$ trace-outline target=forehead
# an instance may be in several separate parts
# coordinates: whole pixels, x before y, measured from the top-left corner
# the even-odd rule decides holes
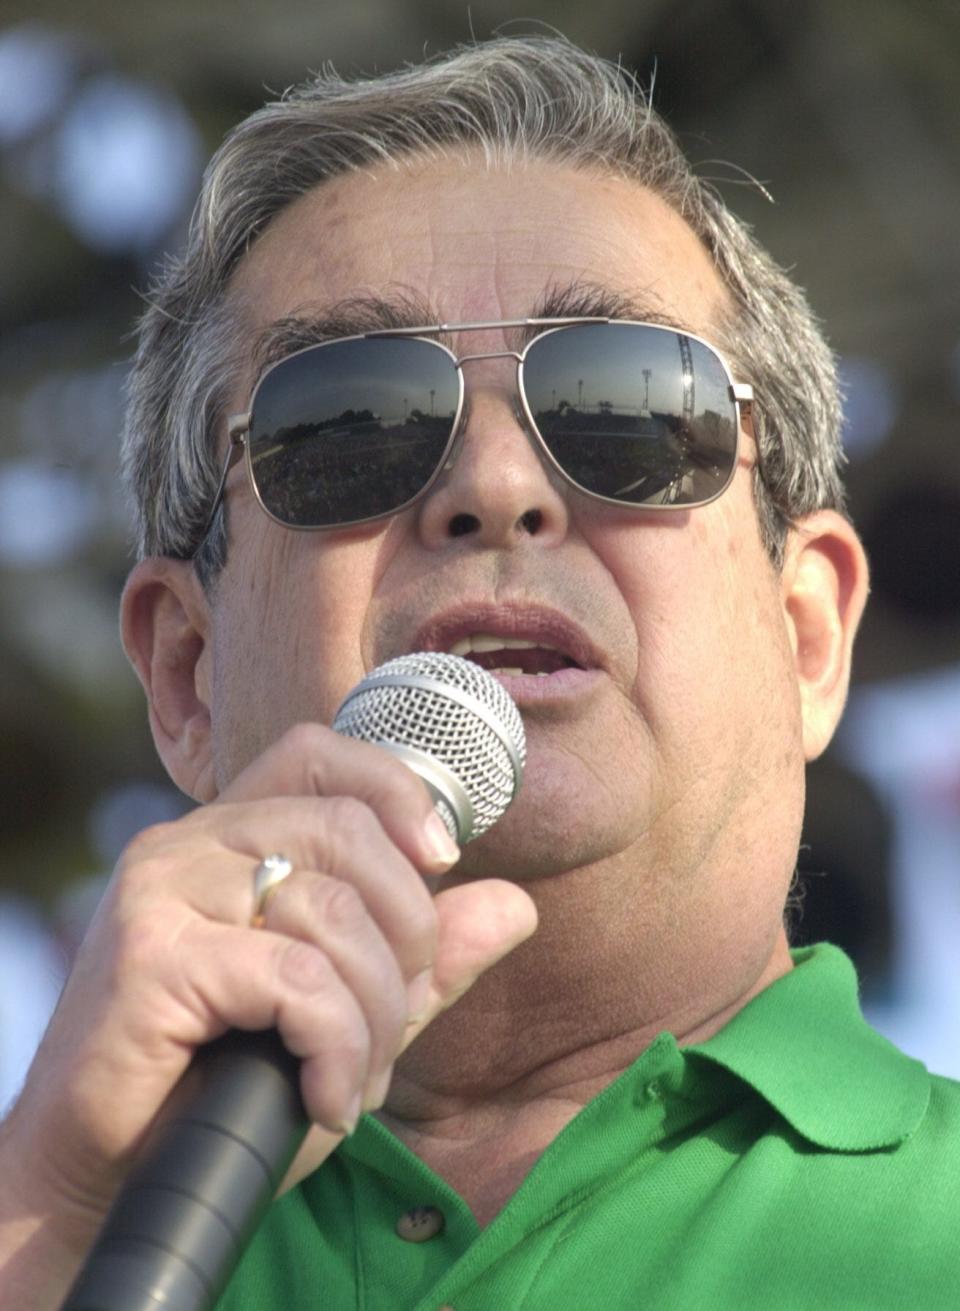
[[[659,196],[635,181],[547,161],[529,161],[489,167],[479,158],[414,160],[343,175],[308,192],[277,215],[236,270],[231,287],[253,332],[292,314],[314,312],[356,296],[398,293],[430,307],[432,320],[454,322],[515,318],[533,314],[549,293],[577,284],[605,289],[658,318],[700,332],[707,332],[726,307],[726,294],[706,249],[681,217]]]

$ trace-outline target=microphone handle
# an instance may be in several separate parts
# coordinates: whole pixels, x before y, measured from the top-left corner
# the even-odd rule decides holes
[[[286,1050],[277,1033],[273,1030],[255,1033],[234,1031],[200,1049],[168,1099],[131,1174],[115,1202],[61,1311],[209,1311],[220,1295],[310,1127],[299,1092],[299,1061]]]

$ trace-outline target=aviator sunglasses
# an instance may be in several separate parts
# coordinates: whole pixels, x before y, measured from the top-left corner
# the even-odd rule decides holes
[[[229,420],[230,446],[207,528],[223,497],[228,472],[243,453],[254,494],[264,511],[279,524],[295,529],[324,529],[363,523],[396,513],[417,501],[455,460],[462,434],[465,391],[462,366],[470,361],[513,357],[517,363],[517,389],[522,415],[547,464],[579,492],[602,502],[655,509],[687,509],[714,501],[731,482],[737,460],[741,404],[746,414],[753,397],[751,385],[734,382],[726,362],[710,344],[691,334],[657,324],[597,318],[519,320],[380,330],[307,346],[267,368],[254,388],[248,411]],[[455,355],[436,335],[501,328],[525,329],[534,333],[522,349]]]

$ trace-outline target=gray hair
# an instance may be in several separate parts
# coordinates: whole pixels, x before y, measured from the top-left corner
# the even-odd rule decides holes
[[[245,362],[243,333],[227,292],[230,273],[282,208],[327,179],[365,166],[460,150],[481,150],[489,166],[526,157],[607,171],[639,182],[659,195],[681,215],[708,250],[735,309],[718,339],[739,378],[755,387],[754,424],[761,454],[754,492],[763,541],[778,568],[790,523],[820,506],[844,509],[838,387],[833,360],[803,295],[726,207],[714,187],[697,176],[637,81],[623,70],[556,37],[497,38],[382,77],[348,82],[329,70],[250,116],[229,135],[209,165],[183,254],[169,262],[151,289],[129,385],[123,452],[124,475],[135,502],[138,554],[194,557],[200,578],[208,584],[225,562],[226,532],[222,513],[199,551],[219,477],[217,440],[229,392]]]

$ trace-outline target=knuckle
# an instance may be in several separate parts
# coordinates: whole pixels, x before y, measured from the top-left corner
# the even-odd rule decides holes
[[[331,965],[328,971],[316,969],[312,980],[315,985],[305,1000],[303,988],[298,988],[299,995],[290,997],[279,1009],[279,1027],[292,1041],[292,1049],[304,1057],[321,1053],[336,1054],[338,1066],[365,1073],[370,1064],[371,1035],[362,1012],[350,991],[337,979],[334,983],[334,972]]]
[[[356,1017],[347,1015],[341,1012],[335,1019],[331,1019],[325,1034],[326,1046],[335,1050],[339,1061],[348,1068],[356,1071],[359,1076],[364,1076],[370,1064],[370,1037],[365,1025]]]
[[[300,722],[285,731],[278,743],[279,748],[300,758],[308,759],[328,747],[332,735],[331,730],[320,724],[312,722]]]
[[[434,802],[424,781],[410,768],[398,761],[393,761],[398,767],[394,789],[396,795],[402,799],[404,805],[417,812],[425,819],[433,808]]]
[[[153,914],[122,917],[117,928],[112,952],[114,972],[118,978],[127,978],[143,984],[164,970],[170,954],[170,928],[165,918]]]
[[[137,833],[126,845],[117,864],[117,878],[125,887],[139,883],[150,883],[163,876],[168,867],[170,849],[174,846],[177,832],[175,822],[165,822],[151,825]]]
[[[373,743],[357,743],[368,752],[370,759],[368,774],[373,794],[382,803],[392,809],[395,815],[410,813],[411,818],[426,817],[433,804],[426,785],[410,767],[388,751]]]
[[[329,829],[352,839],[356,838],[371,837],[380,832],[380,824],[370,807],[364,802],[353,796],[343,795],[328,799],[325,808],[325,815]]]
[[[138,859],[134,853],[128,851],[121,859],[115,871],[110,892],[115,918],[124,923],[146,916],[146,907],[151,906],[155,912],[157,903],[169,894],[171,866],[169,857],[153,852]]]
[[[312,944],[299,939],[287,939],[278,947],[277,976],[281,986],[295,994],[309,994],[312,998],[333,993],[340,982],[337,972],[324,952]]]
[[[351,885],[338,879],[321,877],[310,880],[307,893],[313,913],[324,923],[337,930],[356,932],[367,918],[368,912],[360,893]]]
[[[167,846],[172,835],[178,827],[178,821],[162,821],[150,824],[135,834],[128,843],[125,850],[133,859],[142,859],[147,857],[158,849],[162,849]]]

